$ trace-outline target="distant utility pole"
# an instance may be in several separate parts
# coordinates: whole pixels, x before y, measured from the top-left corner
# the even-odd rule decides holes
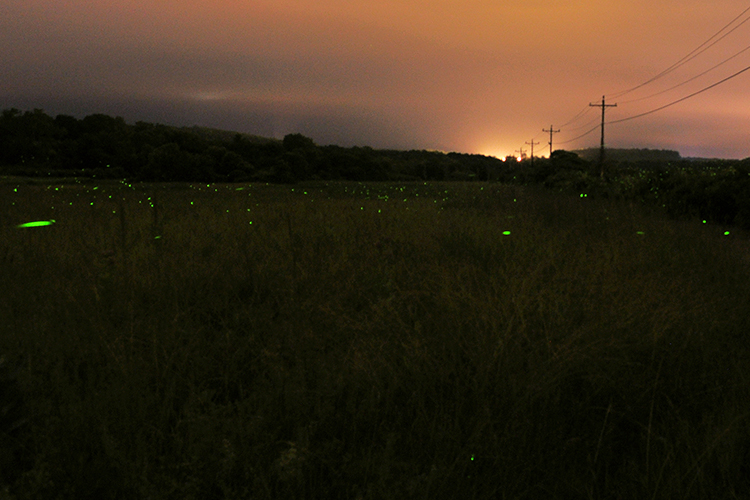
[[[549,146],[550,148],[550,158],[553,150],[552,148],[553,136],[554,133],[558,133],[562,130],[554,130],[552,126],[553,125],[551,125],[549,130],[543,128],[543,132],[549,132],[550,136]]]
[[[600,175],[603,180],[604,176],[604,167],[605,149],[604,136],[605,114],[605,109],[608,107],[616,107],[618,104],[605,104],[605,96],[603,96],[601,104],[590,103],[590,106],[602,108],[601,137],[600,164]]]
[[[519,154],[518,159],[519,157],[519,161],[525,158],[525,151],[522,147],[518,150],[515,150],[514,152]]]
[[[531,141],[532,142],[525,142],[525,144],[530,144],[531,146],[531,166],[533,169],[534,159],[534,152],[533,154],[534,149],[534,145],[539,144],[541,144],[538,142],[534,143],[533,137]]]

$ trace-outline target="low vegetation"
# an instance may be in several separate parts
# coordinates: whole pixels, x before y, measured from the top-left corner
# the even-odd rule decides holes
[[[32,177],[50,183],[56,178],[65,178],[135,182],[229,182],[293,184],[314,181],[402,182],[411,181],[495,181],[519,185],[542,185],[557,191],[634,201],[663,209],[672,217],[697,217],[710,223],[727,224],[750,230],[750,160],[712,160],[682,159],[677,151],[640,149],[608,150],[604,167],[597,164],[599,150],[555,151],[547,158],[525,159],[519,162],[513,156],[504,160],[483,155],[417,150],[408,151],[378,150],[368,147],[321,146],[299,133],[287,135],[281,140],[201,127],[178,127],[142,122],[129,125],[121,117],[93,114],[80,119],[65,115],[49,116],[39,109],[23,112],[17,109],[4,109],[0,115],[0,175]]]
[[[0,355],[2,467],[0,499],[98,498],[202,499],[556,498],[685,499],[746,498],[750,494],[749,267],[747,236],[739,229],[687,220],[671,220],[629,201],[559,194],[539,188],[485,183],[303,183],[292,186],[249,184],[196,185],[178,184],[129,185],[113,183],[64,185],[0,185]],[[22,223],[53,220],[48,226],[19,227]]]

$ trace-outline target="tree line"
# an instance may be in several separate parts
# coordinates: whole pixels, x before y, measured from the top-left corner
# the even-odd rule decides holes
[[[94,113],[80,120],[70,115],[49,116],[41,109],[23,112],[13,108],[3,110],[0,119],[0,168],[7,175],[46,176],[54,177],[87,176],[103,179],[126,179],[134,181],[274,182],[292,183],[304,180],[402,181],[413,180],[487,180],[496,175],[504,161],[488,156],[418,150],[405,151],[378,150],[368,147],[319,146],[311,139],[300,134],[290,134],[279,140],[198,127],[176,127],[139,121],[132,125],[127,124],[123,118]]]
[[[750,159],[692,161],[680,158],[677,152],[640,150],[621,152],[605,164],[605,177],[601,178],[598,163],[564,150],[556,150],[547,158],[519,161],[510,156],[505,160],[481,155],[415,150],[406,151],[378,150],[368,147],[321,146],[302,134],[290,134],[279,140],[201,127],[178,127],[142,122],[130,125],[120,118],[97,113],[81,119],[66,115],[49,116],[40,109],[23,112],[14,108],[3,110],[0,116],[0,175],[63,177],[89,177],[97,179],[124,179],[130,182],[182,181],[187,182],[258,182],[291,183],[309,180],[390,181],[496,181],[513,184],[537,184],[555,190],[597,196],[623,198],[656,204],[675,217],[698,217],[718,223],[738,225],[750,231]]]

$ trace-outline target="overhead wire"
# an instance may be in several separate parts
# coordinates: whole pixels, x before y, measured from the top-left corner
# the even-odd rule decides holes
[[[648,80],[638,85],[627,90],[612,94],[611,98],[618,98],[623,96],[647,85],[659,79],[685,64],[710,48],[750,20],[750,16],[733,28],[728,32],[712,43],[710,42],[748,12],[750,11],[750,6],[720,30],[713,35],[699,46],[674,64]],[[708,47],[702,48],[708,44]]]
[[[590,134],[598,128],[600,127],[600,118],[597,118],[588,122],[583,125],[570,129],[566,129],[564,130],[566,133],[573,132],[589,127],[594,123],[598,123],[594,127],[588,130],[582,134],[570,139],[562,141],[558,141],[555,143],[561,145],[568,144],[584,137]],[[590,106],[588,110],[592,109]],[[561,132],[563,129],[561,125]]]
[[[558,142],[557,144],[567,144],[573,142],[586,136],[590,134],[599,128],[600,128],[600,125],[597,125],[592,128],[586,132],[572,139],[567,140]]]
[[[533,156],[538,158],[541,154],[545,152],[545,150],[549,148],[549,144],[545,143],[545,145],[543,148],[539,149],[534,148]],[[529,155],[531,155],[531,153],[529,150]]]
[[[711,43],[717,37],[743,16],[750,11],[750,6],[695,49],[674,64],[648,80],[630,89],[615,94],[609,98],[618,98],[645,86],[663,77],[697,57],[718,43],[750,20],[750,15],[726,33]],[[707,91],[732,79],[750,70],[750,65],[732,75],[698,91],[652,110],[621,119],[606,122],[605,124],[615,124],[635,119],[655,113]],[[667,89],[642,98],[633,99],[621,103],[624,104],[649,99],[673,90],[709,73],[749,50],[750,45],[740,51],[705,71]],[[559,125],[560,129],[582,118],[593,109],[591,105],[585,107],[572,118],[563,124]],[[574,138],[558,142],[556,144],[568,144],[587,136],[599,128],[598,124]],[[586,124],[566,131],[567,132],[579,130],[591,125],[595,121],[591,121]],[[532,140],[539,138],[541,134],[537,134]],[[550,145],[546,145],[540,152],[544,150]]]
[[[557,126],[561,132],[566,132],[575,131],[579,130],[588,126],[594,122],[587,122],[586,124],[576,127],[572,129],[565,129],[563,128],[583,118],[592,111],[592,107],[588,105],[570,119],[561,125]],[[535,136],[534,139],[541,137],[541,133]],[[565,142],[559,143],[564,144]],[[544,131],[541,132],[544,133]]]
[[[638,98],[620,102],[620,104],[626,104],[649,99],[673,90],[686,84],[700,77],[705,75],[723,65],[747,51],[750,50],[750,45],[749,45],[729,58],[701,73],[691,78],[669,88],[645,97]]]
[[[538,134],[532,138],[532,141],[539,138],[543,135],[544,135],[544,132],[538,132],[540,133],[536,133]]]
[[[579,112],[569,120],[561,125],[559,125],[559,131],[563,132],[567,132],[576,131],[584,128],[590,125],[593,121],[588,122],[583,125],[570,129],[565,129],[566,126],[576,121],[581,119],[585,116],[592,111],[592,107],[586,106]],[[583,136],[580,136],[576,138],[568,141],[557,142],[557,144],[565,144],[573,141]],[[592,131],[590,131],[583,135],[587,135]],[[537,138],[541,135],[538,135],[534,138]],[[547,144],[547,148],[550,146]],[[594,121],[598,121],[598,119]]]
[[[574,128],[564,130],[567,132],[575,132],[590,126],[595,123],[599,123],[601,118],[597,117],[592,120],[591,120],[584,124],[576,127]]]
[[[564,127],[572,123],[586,115],[586,114],[592,110],[591,106],[587,106],[584,108],[576,115],[571,119],[561,125],[559,125],[560,128]]]
[[[749,70],[750,70],[750,66],[749,66],[711,85],[689,95],[674,101],[668,104],[646,112],[629,117],[608,122],[605,123],[609,124],[614,124],[638,118],[657,112],[693,97],[713,88],[730,80]]]

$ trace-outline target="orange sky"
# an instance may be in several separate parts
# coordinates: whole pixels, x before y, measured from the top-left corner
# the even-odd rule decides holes
[[[633,0],[626,2],[579,0],[224,0],[217,2],[189,0],[3,0],[0,13],[0,107],[42,108],[50,114],[65,113],[80,116],[96,112],[121,115],[129,122],[140,120],[183,125],[197,124],[278,137],[300,131],[320,144],[363,145],[384,148],[436,149],[505,156],[532,140],[541,142],[534,151],[546,156],[549,137],[541,128],[563,128],[554,138],[554,148],[598,147],[599,130],[575,139],[598,124],[600,110],[587,105],[607,93],[619,107],[606,110],[610,122],[663,106],[750,66],[750,49],[704,76],[652,99],[630,102],[684,82],[750,46],[750,21],[692,61],[659,80],[620,97],[617,93],[645,82],[692,51],[750,6],[738,0]],[[607,146],[677,149],[685,156],[742,158],[750,156],[750,71],[713,89],[655,114],[606,126]],[[565,124],[583,110],[587,112],[575,122]]]

